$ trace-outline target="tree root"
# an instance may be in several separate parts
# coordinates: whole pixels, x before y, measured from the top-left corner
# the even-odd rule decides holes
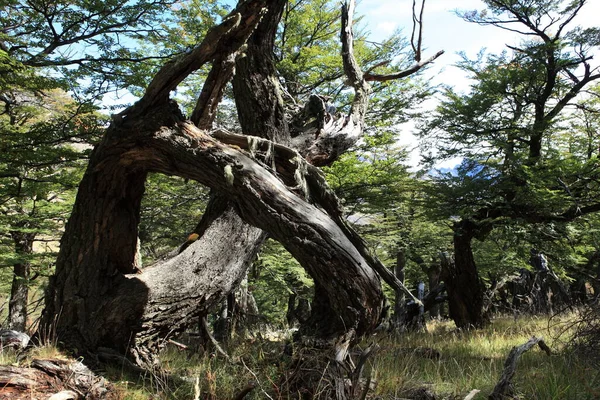
[[[281,390],[291,395],[293,399],[330,399],[341,400],[364,399],[375,384],[370,375],[365,376],[365,367],[369,358],[377,352],[378,346],[373,344],[368,347],[359,354],[355,364],[345,345],[341,342],[343,338],[335,343],[326,347],[321,343],[310,348],[305,346],[300,349],[296,354],[289,373],[284,376],[280,385]]]

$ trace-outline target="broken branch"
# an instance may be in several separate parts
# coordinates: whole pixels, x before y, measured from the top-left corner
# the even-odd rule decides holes
[[[537,344],[543,350],[549,355],[552,355],[550,350],[541,337],[536,337],[534,336],[527,342],[522,345],[513,347],[510,352],[508,357],[505,361],[503,375],[488,398],[491,400],[502,400],[506,398],[510,398],[514,392],[514,388],[511,381],[516,371],[517,363],[521,355]]]

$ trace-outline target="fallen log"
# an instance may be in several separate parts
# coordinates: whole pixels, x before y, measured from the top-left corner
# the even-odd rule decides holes
[[[34,359],[28,367],[18,367],[7,365],[0,366],[0,400],[32,400],[63,399],[110,400],[118,398],[116,391],[104,378],[99,377],[79,361],[52,359]]]

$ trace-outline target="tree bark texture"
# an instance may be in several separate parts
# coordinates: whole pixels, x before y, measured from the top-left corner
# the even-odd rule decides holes
[[[428,280],[428,287],[430,292],[440,285],[441,267],[439,263],[435,262],[428,267],[423,264],[421,265],[421,269],[427,274]],[[431,318],[441,318],[443,310],[443,303],[438,303],[433,305],[429,311]]]
[[[534,336],[530,340],[523,344],[512,348],[504,364],[504,369],[501,377],[493,391],[488,398],[490,400],[499,400],[515,398],[515,389],[512,382],[512,379],[516,373],[517,363],[521,355],[537,344],[549,357],[552,353],[550,349],[543,340],[543,338]]]
[[[0,400],[46,400],[50,398],[99,400],[115,400],[120,397],[117,391],[104,379],[97,376],[80,362],[67,361],[58,359],[33,359],[29,367],[0,366]]]
[[[404,330],[405,322],[405,296],[404,292],[395,290],[394,316],[393,323],[396,328],[400,330]],[[405,278],[406,256],[406,250],[401,248],[402,249],[398,249],[396,256],[396,262],[394,270],[394,274],[398,280],[404,283]]]
[[[236,64],[236,73],[233,79],[233,87],[239,121],[244,134],[263,137],[277,143],[288,144],[290,139],[282,95],[282,91],[277,76],[273,59],[273,52],[276,30],[287,1],[283,0],[270,0],[268,10],[262,21],[249,39],[247,45],[246,56],[238,60]]]
[[[286,147],[289,134],[269,59],[272,41],[284,0],[244,0],[219,26],[210,29],[204,41],[188,53],[174,59],[159,70],[140,101],[114,117],[101,142],[95,147],[79,189],[73,212],[64,232],[55,273],[50,282],[42,325],[70,349],[85,354],[106,347],[133,358],[140,365],[153,364],[156,352],[169,336],[184,330],[236,288],[264,238],[263,230],[280,243],[293,255],[314,279],[317,293],[313,313],[302,330],[324,341],[334,341],[335,361],[341,364],[346,359],[348,348],[358,337],[377,328],[383,307],[383,295],[378,273],[397,290],[406,289],[382,263],[370,254],[363,240],[347,225],[336,197],[328,187],[321,172],[310,163],[322,165],[332,161],[356,140],[363,127],[369,88],[352,56],[351,11],[344,7],[344,65],[356,93],[351,112],[342,125],[347,132],[336,131],[334,151],[305,143],[307,161],[296,149]],[[212,188],[215,194],[196,231],[201,237],[173,257],[141,270],[137,259],[139,213],[146,175],[152,171],[192,179]],[[254,136],[232,135],[218,131],[211,136],[206,129],[211,125],[227,79],[233,72],[234,60],[239,74],[233,86],[244,132],[252,132]],[[212,62],[212,68],[190,121],[186,120],[168,94],[191,73]],[[245,50],[249,60],[239,60]]]
[[[11,288],[11,293],[9,303],[8,328],[16,331],[25,332],[27,325],[28,307],[29,281],[31,269],[31,263],[25,259],[13,265],[13,278]],[[35,233],[30,233],[12,232],[11,235],[15,245],[15,252],[19,255],[26,257],[32,255]]]
[[[227,194],[244,220],[267,231],[289,251],[327,291],[331,307],[337,312],[338,320],[316,322],[315,330],[324,334],[355,326],[360,334],[375,329],[381,309],[383,298],[378,277],[341,228],[321,209],[309,203],[300,195],[294,193],[275,176],[248,155],[221,144],[185,120],[180,119],[170,106],[152,112],[152,118],[129,122],[126,127],[109,129],[104,140],[95,151],[80,187],[72,217],[67,225],[52,285],[47,315],[58,315],[57,330],[61,339],[80,349],[89,349],[101,345],[123,351],[142,343],[149,344],[166,329],[176,331],[175,317],[182,318],[191,315],[177,297],[204,296],[206,301],[225,290],[222,282],[210,286],[225,267],[246,258],[227,246],[211,257],[194,251],[196,242],[175,258],[144,270],[142,274],[135,274],[137,226],[144,179],[148,171],[156,171],[194,179]],[[215,232],[215,249],[224,232]],[[243,269],[239,276],[231,277],[231,283],[237,283],[243,275]],[[244,237],[236,232],[226,232],[227,237]],[[208,283],[208,288],[199,291],[198,285]],[[206,268],[219,264],[216,272]],[[194,274],[209,274],[193,280]],[[192,302],[197,308],[197,298]]]
[[[449,314],[458,328],[482,327],[485,323],[483,312],[483,288],[473,256],[471,244],[476,232],[470,221],[465,220],[454,224],[454,261],[447,259],[442,260],[443,279],[448,294]]]
[[[175,103],[158,100],[182,79],[173,75],[173,70],[188,71],[197,65],[197,58],[185,56],[159,71],[145,95],[138,103],[115,118],[101,142],[94,150],[79,190],[74,208],[63,238],[55,275],[51,281],[43,323],[54,326],[60,341],[79,352],[94,351],[99,347],[107,347],[131,355],[138,364],[152,363],[154,352],[168,335],[178,332],[219,301],[239,283],[247,268],[247,261],[253,256],[262,240],[261,228],[284,245],[309,273],[325,295],[322,305],[327,308],[329,319],[314,318],[309,331],[320,337],[336,337],[350,329],[358,335],[370,332],[377,326],[383,303],[383,296],[379,279],[373,268],[373,259],[348,231],[337,210],[330,216],[325,210],[333,208],[322,176],[310,169],[301,157],[288,158],[294,151],[288,150],[270,157],[287,159],[287,163],[273,171],[265,161],[270,156],[258,150],[242,151],[221,143],[182,117]],[[159,172],[196,180],[228,198],[232,205],[222,216],[212,221],[203,233],[202,240],[193,243],[178,256],[140,271],[136,264],[137,228],[145,178],[148,172]],[[256,0],[247,2],[223,22],[230,25],[223,35],[236,38],[249,34],[263,3]],[[206,52],[214,52],[221,42],[227,44],[224,50],[235,52],[230,41],[202,42]],[[320,182],[320,186],[312,185],[312,204],[305,190],[307,182]],[[203,53],[196,49],[190,53],[202,59]],[[231,221],[239,217],[252,226]],[[299,183],[290,188],[285,182]],[[262,141],[275,152],[274,146]],[[249,143],[259,138],[248,138]]]

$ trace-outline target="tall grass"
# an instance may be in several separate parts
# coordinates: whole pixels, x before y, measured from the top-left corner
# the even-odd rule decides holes
[[[474,399],[486,399],[501,376],[506,358],[512,347],[525,343],[532,336],[542,336],[555,354],[550,357],[536,347],[523,355],[519,361],[514,383],[520,398],[525,399],[540,399],[580,400],[600,398],[600,371],[588,367],[573,354],[566,350],[565,344],[571,333],[565,326],[569,324],[569,319],[528,318],[519,320],[499,317],[486,329],[470,332],[459,332],[446,322],[436,322],[428,324],[428,333],[413,333],[395,337],[385,337],[379,340],[383,350],[372,362],[372,372],[378,379],[377,394],[381,396],[399,396],[415,388],[425,386],[442,398],[464,398],[473,388],[481,391]],[[419,348],[432,348],[439,352],[440,358],[425,358]]]

